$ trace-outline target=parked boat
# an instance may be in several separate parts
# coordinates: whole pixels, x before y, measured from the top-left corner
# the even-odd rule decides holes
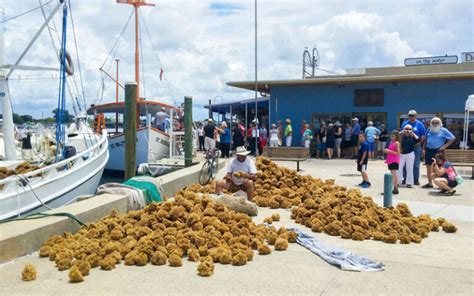
[[[36,34],[13,65],[5,65],[3,61],[4,48],[3,39],[3,30],[0,30],[0,66],[0,95],[2,104],[3,120],[0,144],[0,220],[41,211],[74,202],[78,196],[95,193],[107,161],[109,157],[107,134],[105,130],[100,134],[95,134],[92,129],[88,126],[85,114],[77,108],[76,121],[73,125],[67,128],[64,122],[66,92],[74,90],[67,88],[68,82],[73,79],[73,68],[70,56],[66,52],[66,26],[68,19],[68,1],[57,1],[57,3],[45,17],[45,21]],[[34,128],[23,131],[15,131],[8,81],[14,70],[59,70],[48,68],[21,66],[21,62],[39,36],[45,29],[52,30],[49,23],[58,12],[62,12],[62,31],[63,35],[57,48],[50,30],[50,36],[57,51],[60,64],[60,90],[58,102],[59,108],[56,125],[54,130],[47,129],[39,125]],[[70,98],[76,104],[78,95]]]

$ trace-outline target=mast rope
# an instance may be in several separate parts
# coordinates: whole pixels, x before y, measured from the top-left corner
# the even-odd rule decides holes
[[[53,1],[54,0],[50,0],[50,1],[46,3],[36,7],[24,12],[17,15],[1,21],[0,23],[2,24],[10,21],[25,15],[30,13],[34,11],[42,8],[42,7],[47,5]]]
[[[55,162],[58,162],[58,157],[61,144],[63,158],[65,155],[65,137],[66,135],[65,130],[65,126],[63,118],[65,111],[65,102],[66,72],[66,49],[67,27],[67,6],[68,5],[64,4],[63,13],[63,19],[61,47],[61,53],[60,76],[59,90],[58,101],[58,107],[56,117],[57,124],[56,129],[56,149]]]

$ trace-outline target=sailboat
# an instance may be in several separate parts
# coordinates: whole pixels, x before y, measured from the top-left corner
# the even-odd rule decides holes
[[[133,6],[135,23],[135,80],[137,84],[137,128],[136,167],[144,163],[151,163],[164,158],[173,158],[183,153],[181,148],[184,138],[184,131],[174,130],[172,122],[169,128],[162,130],[155,127],[152,123],[152,116],[159,111],[166,111],[171,121],[180,109],[162,102],[148,100],[140,96],[140,45],[139,38],[140,34],[139,15],[139,8],[142,6],[156,6],[143,0],[117,0],[116,2],[122,4],[127,4]],[[125,136],[120,127],[118,116],[124,113],[125,102],[118,100],[118,93],[119,87],[124,87],[119,81],[118,72],[118,59],[117,64],[116,77],[111,76],[102,66],[100,69],[106,76],[115,82],[116,90],[116,95],[115,102],[91,105],[87,112],[96,117],[96,126],[101,126],[98,122],[104,122],[104,114],[110,114],[115,115],[115,128],[111,128],[109,136],[109,150],[110,158],[105,167],[108,172],[122,174],[125,169],[125,144]],[[145,124],[141,124],[141,119],[146,117]]]
[[[67,33],[66,26],[68,22],[68,1],[61,0],[53,7],[48,15],[44,14],[45,20],[19,57],[13,65],[5,65],[3,58],[4,52],[3,29],[0,30],[0,98],[2,106],[3,118],[2,130],[0,140],[0,220],[16,217],[53,208],[76,201],[78,196],[94,194],[101,178],[105,165],[109,158],[107,133],[95,134],[87,124],[85,112],[77,108],[76,122],[66,128],[64,117],[65,111],[66,92],[71,91],[69,82],[74,79],[72,59],[67,51],[66,40]],[[60,75],[57,121],[54,129],[46,128],[40,125],[26,131],[26,136],[19,142],[15,136],[23,131],[15,131],[9,86],[9,79],[15,70],[59,70],[52,68],[19,65],[43,31],[48,28],[53,45],[57,48],[51,34],[51,21],[56,14],[62,11],[62,37],[58,37],[60,44],[57,52],[60,63],[59,71]],[[77,102],[76,96],[71,100]]]

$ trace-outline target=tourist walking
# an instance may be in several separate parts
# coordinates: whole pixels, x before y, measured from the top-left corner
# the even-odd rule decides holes
[[[387,148],[382,151],[387,155],[385,163],[387,164],[388,168],[392,175],[393,184],[393,188],[392,193],[397,194],[399,193],[398,186],[398,174],[400,159],[401,150],[400,147],[400,136],[398,130],[394,130],[391,134],[390,138],[390,142]]]
[[[221,124],[220,141],[220,148],[222,155],[223,158],[227,158],[230,157],[230,153],[231,137],[231,132],[227,125],[227,124],[224,120]]]
[[[360,131],[360,126],[359,121],[357,117],[356,117],[352,119],[351,137],[352,157],[353,158],[357,158],[358,150],[358,143]]]
[[[334,125],[331,123],[329,123],[328,127],[326,130],[325,137],[326,135],[326,147],[327,155],[328,159],[332,159],[335,145],[335,134]]]
[[[363,188],[367,188],[371,186],[367,170],[368,162],[369,145],[367,141],[366,140],[366,136],[364,133],[360,133],[358,138],[358,142],[360,142],[360,145],[357,154],[357,161],[356,159],[357,165],[357,171],[359,171],[360,172],[362,177],[362,181],[359,185],[359,187]]]
[[[415,158],[415,154],[414,150],[419,138],[413,131],[412,125],[406,124],[400,135],[401,144],[401,148],[400,161],[398,173],[398,181],[402,183],[403,177],[403,171],[405,168],[406,174],[405,183],[409,189],[414,185],[414,173],[413,169]]]
[[[292,142],[292,138],[293,130],[291,125],[291,121],[288,117],[285,122],[286,122],[286,127],[284,133],[286,145],[287,147],[291,147]]]
[[[369,121],[367,127],[364,132],[365,132],[368,144],[369,144],[369,158],[374,161],[375,152],[375,148],[376,140],[381,133],[381,131],[377,128],[373,126],[373,122]]]
[[[408,113],[408,119],[403,122],[400,131],[402,131],[404,127],[409,123],[412,127],[414,132],[418,138],[418,142],[415,146],[415,151],[414,149],[415,156],[414,167],[413,171],[414,179],[414,185],[419,185],[420,167],[420,163],[422,151],[422,145],[424,144],[426,131],[424,123],[417,119],[417,114],[416,110],[410,110]],[[404,177],[406,176],[406,172],[404,172]]]
[[[422,186],[422,188],[433,188],[432,181],[432,166],[434,157],[439,153],[442,152],[454,142],[455,137],[448,129],[444,128],[442,124],[441,119],[437,117],[433,117],[430,122],[430,126],[426,133],[426,140],[424,144],[425,165],[427,169],[428,183]]]
[[[337,158],[341,158],[341,148],[343,132],[342,126],[340,122],[338,121],[337,120],[334,126],[335,130],[334,132],[335,136],[335,147]]]
[[[272,124],[271,127],[269,135],[270,136],[269,141],[269,146],[272,147],[278,147],[279,145],[279,139],[278,135],[279,135],[278,129],[277,129],[275,124]]]

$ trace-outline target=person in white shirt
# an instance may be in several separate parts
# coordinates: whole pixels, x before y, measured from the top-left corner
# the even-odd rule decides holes
[[[162,131],[165,131],[165,122],[168,117],[169,119],[169,115],[166,112],[166,110],[163,106],[160,111],[156,113],[155,118],[155,127]]]
[[[270,133],[269,146],[272,147],[278,147],[279,145],[279,133],[278,129],[277,129],[275,124],[272,124],[271,126]]]
[[[257,170],[254,162],[247,156],[250,152],[246,150],[245,146],[241,146],[236,148],[236,157],[231,160],[228,165],[227,169],[227,173],[223,179],[216,182],[216,193],[219,194],[221,193],[223,189],[227,189],[228,191],[233,193],[242,190],[246,192],[248,200],[252,201],[253,196],[254,192],[254,185],[253,181],[257,178],[256,177]]]

